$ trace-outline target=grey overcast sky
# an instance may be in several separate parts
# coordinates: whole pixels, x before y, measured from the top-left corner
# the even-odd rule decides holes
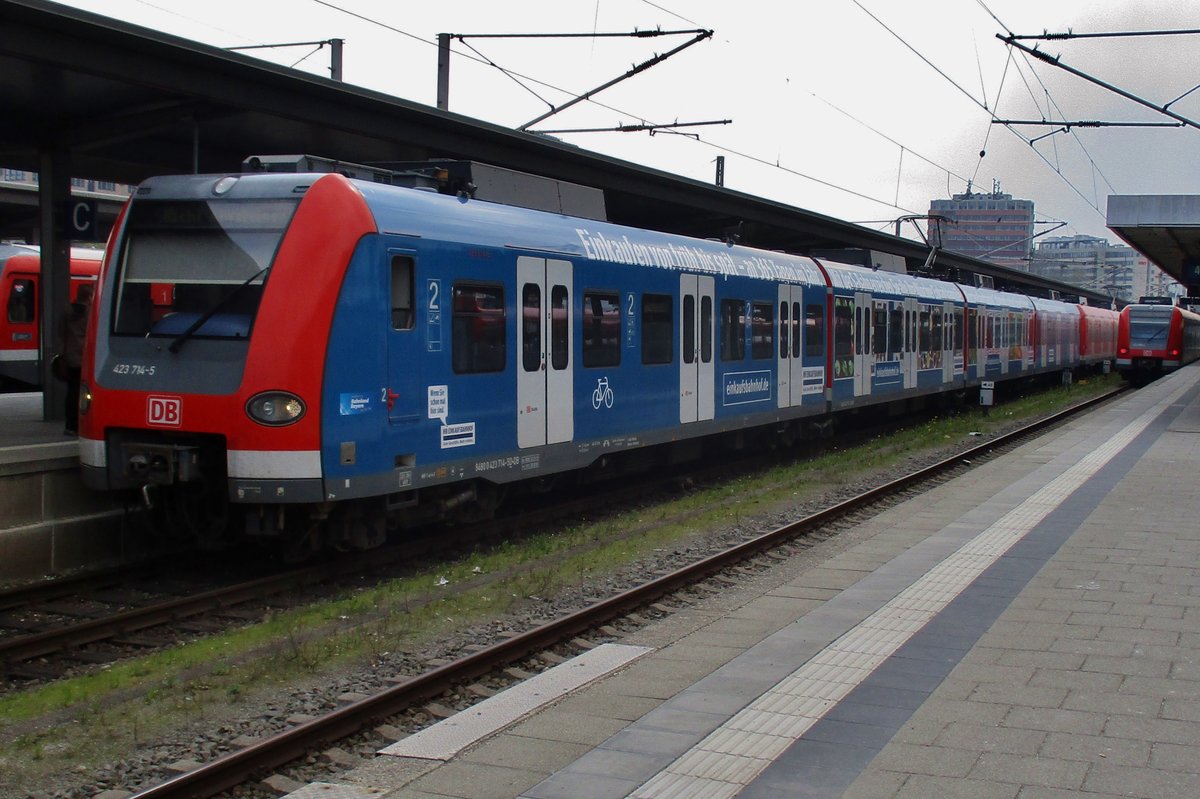
[[[973,188],[987,193],[998,180],[1002,191],[1035,201],[1040,230],[1067,223],[1048,235],[1095,235],[1116,239],[1104,225],[1108,194],[1200,193],[1200,131],[1192,127],[1077,128],[1047,136],[1055,127],[999,126],[993,119],[1134,122],[1173,122],[1169,118],[1012,49],[995,35],[1199,29],[1200,5],[1176,0],[805,0],[722,0],[448,0],[418,3],[363,0],[70,0],[67,5],[221,47],[343,38],[345,81],[422,104],[435,104],[436,34],[575,33],[711,29],[715,36],[531,128],[537,130],[732,120],[732,124],[682,128],[676,133],[557,133],[573,145],[699,180],[712,181],[717,156],[724,155],[727,187],[879,229],[893,229],[897,216],[927,213],[930,201]],[[486,39],[456,40],[451,61],[450,110],[514,129],[690,38],[679,35],[655,38]],[[1062,62],[1161,106],[1200,85],[1200,35],[1046,41],[1037,45]],[[328,74],[329,49],[293,48],[249,51],[257,57],[316,74]],[[1200,121],[1199,90],[1169,106],[1178,114]]]

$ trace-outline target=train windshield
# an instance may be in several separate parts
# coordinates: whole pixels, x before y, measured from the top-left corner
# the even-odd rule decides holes
[[[299,201],[291,198],[280,200],[245,200],[133,201],[125,227],[113,330],[115,335],[214,338],[248,338],[272,261]]]
[[[1166,347],[1172,311],[1171,307],[1131,309],[1129,318],[1130,326],[1130,347],[1142,349],[1162,349]]]

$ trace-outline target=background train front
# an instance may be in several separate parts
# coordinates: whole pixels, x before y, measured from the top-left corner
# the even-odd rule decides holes
[[[57,342],[43,343],[41,339],[41,310],[40,248],[27,245],[0,244],[0,388],[23,391],[35,390],[42,385],[41,373],[42,351],[50,352]],[[100,270],[101,249],[71,248],[69,270],[70,278],[68,299],[73,302],[82,284],[95,281]]]
[[[1134,385],[1143,385],[1200,357],[1200,315],[1188,309],[1173,304],[1137,304],[1124,307],[1120,314],[1116,363],[1118,371]]]
[[[81,420],[81,459],[87,484],[104,489],[141,489],[201,534],[223,524],[228,502],[248,512],[241,527],[251,533],[361,547],[379,543],[387,524],[490,509],[510,485],[549,487],[558,475],[629,461],[694,454],[713,437],[747,442],[755,430],[786,440],[837,412],[962,392],[984,380],[1017,379],[1077,365],[1080,313],[1076,306],[538,212],[325,175],[260,174],[158,178],[139,187],[114,239],[92,322],[94,347],[85,366],[89,404]]]

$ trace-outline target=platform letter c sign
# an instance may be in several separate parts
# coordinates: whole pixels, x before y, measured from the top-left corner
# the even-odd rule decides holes
[[[182,401],[180,397],[150,395],[148,399],[147,414],[147,421],[149,425],[177,427],[181,426],[182,410]]]

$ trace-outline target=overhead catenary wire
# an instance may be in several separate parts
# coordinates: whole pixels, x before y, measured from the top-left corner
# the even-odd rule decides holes
[[[762,165],[774,167],[784,172],[849,195],[888,207],[911,213],[916,213],[910,208],[893,206],[891,202],[840,186],[831,182],[782,165],[775,162],[706,140],[699,136],[695,136],[696,141],[718,151]],[[326,0],[312,0],[312,2],[404,36],[428,46],[436,47],[436,42],[432,42],[420,36],[356,12],[348,10]],[[589,98],[588,102],[601,108],[634,118],[648,125],[654,123],[640,115],[624,112],[594,98]],[[513,71],[513,75],[537,85],[567,94],[571,92],[538,79]],[[469,54],[460,54],[483,65],[489,65],[485,59]],[[652,3],[646,3],[667,13],[673,13]],[[685,18],[675,14],[679,18],[691,24],[697,24]]]
[[[994,114],[987,108],[985,103],[974,96],[960,84],[948,75],[874,14],[864,7],[859,0],[850,0],[860,9],[904,46],[936,72],[973,103],[994,118]],[[1061,171],[1047,160],[1045,156],[1035,148],[1031,148],[1080,198],[1098,213],[1103,215],[1098,206],[1093,200],[1089,200]],[[1028,144],[1029,140],[1010,126],[1005,127]],[[990,10],[982,3],[978,3],[990,14]],[[1006,30],[1009,28],[1001,23]]]
[[[913,209],[896,206],[891,198],[883,199],[869,194],[844,187],[831,181],[820,178],[797,169],[790,168],[781,163],[712,141],[696,135],[695,140],[712,149],[762,165],[772,167],[789,174],[845,194],[867,200],[885,207],[896,208],[907,213],[912,213]],[[342,7],[328,0],[313,0],[315,3],[383,28],[431,47],[436,46],[434,42],[394,26]],[[911,46],[904,42],[906,47],[937,72],[960,92],[983,110],[990,113],[985,102],[979,100]],[[626,116],[631,116],[649,126],[657,123],[637,114],[629,114],[594,98],[588,100],[589,104]],[[557,92],[570,93],[562,88],[512,70],[513,75],[527,81],[532,85],[544,87]],[[699,24],[674,12],[660,5],[643,0],[649,6],[670,14],[690,24]],[[1065,182],[1083,199],[1088,200],[1060,170],[1047,162],[1060,178]],[[923,156],[918,156],[939,168],[946,171],[948,178],[952,175],[959,180],[963,178],[957,175]],[[469,53],[463,53],[462,57],[490,66],[487,61]],[[893,144],[915,154],[913,148],[891,140]],[[880,24],[879,20],[855,0],[856,5]],[[903,43],[902,38],[884,24],[885,29]],[[980,6],[991,13],[981,1]],[[878,135],[878,130],[867,127]],[[1045,161],[1044,154],[1037,154]],[[1089,203],[1095,210],[1095,204]],[[526,91],[533,91],[527,87]],[[1020,135],[1013,131],[1021,139]]]

